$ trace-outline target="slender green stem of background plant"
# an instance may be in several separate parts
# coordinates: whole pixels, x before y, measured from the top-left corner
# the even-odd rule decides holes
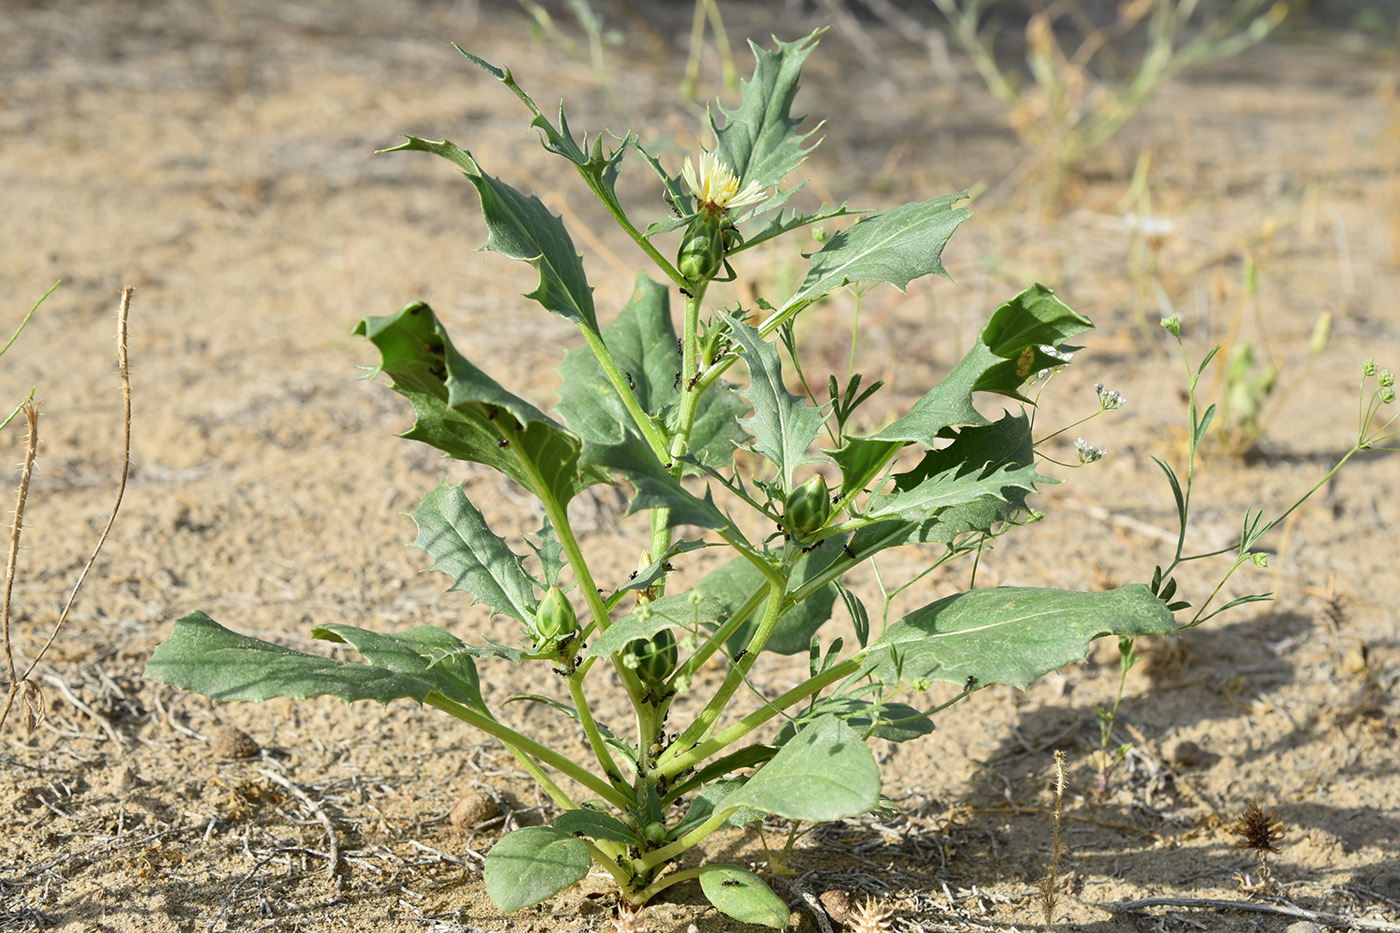
[[[721,60],[721,77],[724,88],[731,91],[737,87],[737,73],[734,59],[719,7],[715,0],[696,0],[689,41],[689,49],[684,78],[681,87],[682,95],[693,99],[697,93],[700,62],[703,50],[704,24],[708,17]]]
[[[814,695],[826,687],[856,673],[865,659],[863,652],[834,666],[788,691],[754,711],[720,733],[679,754],[657,767],[653,774],[660,776],[673,777],[686,769],[707,759],[730,744],[756,729],[796,703]],[[687,743],[679,739],[673,748],[683,747]],[[735,685],[742,681],[742,675],[735,678]]]
[[[566,775],[624,812],[633,804],[632,798],[569,758],[522,734],[489,715],[452,700],[435,690],[428,695],[424,702],[498,739],[512,751],[534,778],[547,788],[554,787],[551,796],[562,807],[574,810],[577,806],[540,768],[537,762],[541,762]]]
[[[53,292],[61,283],[61,279],[54,283],[34,304],[28,311],[4,346],[0,351],[0,357],[8,351],[39,307]]]

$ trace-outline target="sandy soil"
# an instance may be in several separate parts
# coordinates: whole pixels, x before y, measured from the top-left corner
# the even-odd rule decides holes
[[[493,476],[392,437],[411,423],[406,404],[360,371],[377,357],[349,332],[355,321],[424,297],[498,379],[547,403],[569,327],[521,302],[529,269],[473,250],[484,238],[472,188],[426,155],[373,155],[406,131],[460,142],[488,168],[566,214],[605,310],[625,299],[637,257],[618,236],[588,237],[597,215],[532,139],[518,100],[454,54],[449,39],[510,67],[543,104],[566,96],[574,127],[632,127],[674,159],[694,148],[701,112],[679,96],[686,4],[654,8],[651,28],[628,23],[600,81],[582,47],[533,37],[515,4],[349,4],[9,4],[0,13],[0,288],[11,324],[56,278],[65,280],[0,367],[3,404],[38,386],[43,443],[14,594],[14,652],[25,663],[40,647],[105,519],[116,488],[122,433],[111,324],[121,284],[136,286],[131,329],[135,441],[125,506],[66,628],[35,674],[50,716],[31,737],[10,720],[0,750],[0,931],[566,931],[611,929],[611,899],[601,878],[540,908],[503,918],[484,897],[480,860],[506,827],[545,819],[544,803],[502,750],[430,711],[314,702],[219,706],[141,679],[145,659],[179,615],[200,608],[236,629],[305,649],[312,625],[336,620],[390,631],[433,620],[468,638],[512,635],[423,568],[405,512],[446,475],[462,480],[500,528],[536,528],[527,500]],[[988,309],[1041,279],[1100,326],[1044,401],[1040,424],[1065,424],[1088,409],[1095,381],[1124,391],[1129,407],[1085,430],[1111,456],[1039,498],[1048,520],[983,558],[981,582],[1100,587],[1145,579],[1170,550],[1172,500],[1149,456],[1181,457],[1181,369],[1138,324],[1161,313],[1145,273],[1184,317],[1195,357],[1233,332],[1284,361],[1289,398],[1248,460],[1214,452],[1201,467],[1194,544],[1225,545],[1248,506],[1277,512],[1320,478],[1351,443],[1361,359],[1400,369],[1400,115],[1395,51],[1356,36],[1291,34],[1170,86],[1077,181],[1067,211],[1047,216],[1006,184],[1025,154],[962,58],[956,80],[937,77],[921,47],[871,26],[874,61],[838,29],[825,39],[806,70],[799,108],[830,121],[810,168],[816,193],[874,207],[990,183],[944,257],[954,278],[866,298],[859,362],[905,406],[959,358]],[[1400,748],[1397,744],[1399,460],[1361,456],[1272,540],[1271,567],[1239,582],[1279,596],[1159,645],[1130,677],[1115,741],[1135,744],[1102,803],[1094,802],[1097,704],[1112,701],[1118,660],[1111,644],[1026,693],[990,688],[944,717],[927,740],[876,749],[901,816],[823,828],[798,846],[795,877],[778,882],[801,930],[824,930],[809,906],[834,889],[879,897],[895,931],[1032,929],[1041,922],[1033,887],[1049,864],[1052,752],[1064,750],[1069,766],[1059,928],[1081,930],[1282,930],[1299,917],[1198,905],[1115,912],[1114,904],[1145,897],[1202,898],[1309,911],[1400,930]],[[1227,830],[1251,799],[1277,812],[1286,827],[1268,887]],[[580,504],[586,547],[623,555],[605,572],[625,576],[640,540],[610,495]],[[1136,252],[1121,206],[1138,153],[1151,153],[1153,213],[1173,223],[1155,251]],[[727,10],[733,35],[799,37],[821,20],[756,4]],[[647,911],[652,931],[740,930],[686,892]],[[845,360],[852,308],[838,300],[811,334],[835,367]],[[580,738],[556,717],[506,706],[515,722],[570,749]],[[1331,345],[1303,382],[1309,332],[1322,311],[1334,314]],[[962,571],[923,580],[894,610],[952,592]],[[756,836],[719,837],[711,853],[762,863]],[[524,687],[516,671],[486,669],[490,702]],[[1223,569],[1208,561],[1184,585],[1198,600]],[[801,670],[778,658],[760,676],[780,688]],[[0,461],[22,460],[23,431],[0,436]],[[1258,311],[1243,292],[1246,255],[1258,267]],[[799,267],[776,260],[774,283]],[[705,96],[720,93],[708,60]]]

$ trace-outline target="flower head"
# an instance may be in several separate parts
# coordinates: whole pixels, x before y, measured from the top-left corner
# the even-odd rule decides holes
[[[753,181],[740,191],[740,179],[719,157],[702,149],[699,159],[699,176],[688,156],[685,160],[681,174],[696,200],[696,207],[712,216],[718,216],[734,208],[746,207],[757,203],[767,197],[765,189]]]
[[[1093,445],[1081,437],[1075,439],[1075,447],[1079,462],[1082,464],[1086,464],[1098,461],[1107,453],[1106,449],[1100,448]]]

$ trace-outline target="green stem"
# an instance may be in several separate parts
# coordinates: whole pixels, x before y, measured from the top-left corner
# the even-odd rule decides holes
[[[624,373],[620,369],[599,334],[586,326],[580,326],[580,330],[604,372],[656,456],[664,460],[667,456],[668,444],[667,438],[655,421],[642,408]]]
[[[641,871],[647,871],[684,852],[701,842],[716,831],[724,824],[737,808],[730,808],[717,811],[700,825],[667,846],[645,853],[642,857],[633,861],[634,868]]]
[[[567,757],[514,730],[490,716],[450,699],[435,690],[425,698],[424,703],[439,709],[477,729],[500,740],[509,748],[539,761],[566,775],[624,812],[634,802],[629,797]],[[542,784],[553,784],[546,775],[542,777],[534,775],[538,767],[526,767]],[[574,809],[576,805],[565,797],[561,805]]]
[[[621,777],[623,773],[617,766],[593,717],[582,688],[583,672],[575,668],[574,673],[565,678],[583,729],[596,758],[604,773],[612,784],[614,775]]]
[[[674,777],[693,765],[705,760],[776,716],[783,710],[858,671],[865,658],[863,652],[836,665],[817,676],[797,686],[756,710],[722,732],[698,744],[658,767],[652,774],[659,776]],[[742,680],[742,675],[735,679]]]

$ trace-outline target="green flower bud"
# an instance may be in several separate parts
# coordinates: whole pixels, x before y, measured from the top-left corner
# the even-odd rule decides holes
[[[551,586],[536,611],[534,630],[539,645],[558,643],[560,639],[577,630],[577,620],[575,611],[572,605],[557,586]]]
[[[668,836],[666,827],[663,823],[657,822],[653,822],[646,825],[643,831],[643,834],[648,843],[658,846],[665,842]]]
[[[697,283],[711,279],[720,270],[724,256],[723,216],[711,216],[703,212],[693,219],[684,233],[678,255],[677,268],[689,281]]]
[[[829,518],[831,505],[829,492],[824,477],[819,473],[812,476],[806,483],[790,492],[784,504],[784,519],[789,532],[798,537],[803,537],[819,530],[825,525]]]
[[[627,647],[625,657],[629,655],[635,657],[637,661],[635,669],[643,682],[652,685],[660,684],[675,670],[678,660],[678,653],[676,640],[669,629],[664,629],[649,639],[639,639],[631,642]]]

